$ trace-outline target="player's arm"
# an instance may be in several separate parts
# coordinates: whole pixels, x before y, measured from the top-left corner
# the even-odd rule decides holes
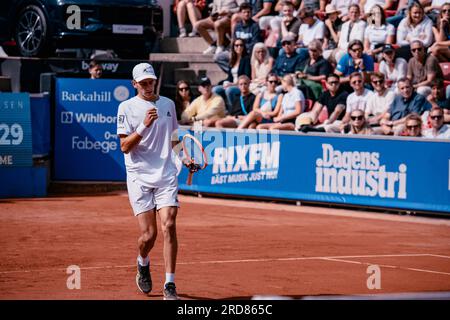
[[[141,124],[137,127],[136,131],[129,135],[119,134],[121,151],[126,154],[130,152],[136,145],[138,145],[144,135],[145,135],[149,128],[158,117],[156,108],[152,108],[147,111],[146,116]]]

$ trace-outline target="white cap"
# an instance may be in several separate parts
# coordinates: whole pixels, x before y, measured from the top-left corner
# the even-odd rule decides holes
[[[157,79],[153,67],[148,63],[140,63],[135,66],[132,73],[133,75],[133,79],[138,82],[139,82],[145,79]]]

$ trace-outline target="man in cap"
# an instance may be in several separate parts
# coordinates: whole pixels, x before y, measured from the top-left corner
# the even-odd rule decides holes
[[[281,77],[288,74],[294,74],[299,69],[301,62],[301,58],[299,54],[295,52],[296,46],[296,41],[295,37],[290,34],[286,35],[288,36],[283,37],[282,41],[282,45],[283,49],[281,54],[277,58],[272,69],[272,72]]]
[[[120,138],[120,150],[124,153],[127,176],[127,187],[131,206],[139,224],[140,234],[138,241],[139,253],[137,260],[137,271],[136,282],[139,290],[146,294],[150,293],[152,289],[149,254],[154,245],[157,234],[156,214],[159,214],[164,240],[164,255],[166,278],[163,291],[165,300],[178,300],[174,279],[176,263],[177,251],[176,220],[178,205],[177,192],[178,194],[177,168],[172,160],[172,149],[179,140],[172,140],[172,135],[178,127],[174,102],[166,97],[157,97],[154,91],[157,78],[152,66],[147,63],[140,63],[134,67],[132,84],[137,91],[137,95],[121,103],[118,108],[117,125],[117,133]]]

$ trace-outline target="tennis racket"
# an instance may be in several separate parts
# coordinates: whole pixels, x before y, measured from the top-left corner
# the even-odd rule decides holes
[[[184,165],[189,169],[189,172],[187,180],[187,185],[191,185],[192,183],[193,174],[198,171],[204,169],[208,165],[207,160],[206,154],[202,145],[195,137],[189,134],[183,135],[182,144],[183,150],[185,157],[183,161]]]

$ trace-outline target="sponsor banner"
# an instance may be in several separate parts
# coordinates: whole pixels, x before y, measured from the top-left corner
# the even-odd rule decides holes
[[[55,155],[54,180],[120,181],[125,179],[125,171],[123,155],[120,149],[120,143],[116,133],[116,122],[118,105],[135,94],[130,80],[95,79],[97,80],[85,79],[57,78],[56,82],[55,141]]]
[[[25,93],[0,93],[0,168],[7,167],[32,167],[32,138],[29,94]]]
[[[368,206],[443,212],[450,212],[450,142],[424,141],[398,139],[310,136],[295,134],[272,134],[254,131],[248,132],[210,130],[202,132],[192,133],[201,141],[205,149],[209,164],[207,168],[195,174],[191,187],[186,184],[187,170],[183,168],[179,177],[180,189],[202,192],[267,197],[272,198],[360,205]],[[180,136],[188,132],[180,130]]]

